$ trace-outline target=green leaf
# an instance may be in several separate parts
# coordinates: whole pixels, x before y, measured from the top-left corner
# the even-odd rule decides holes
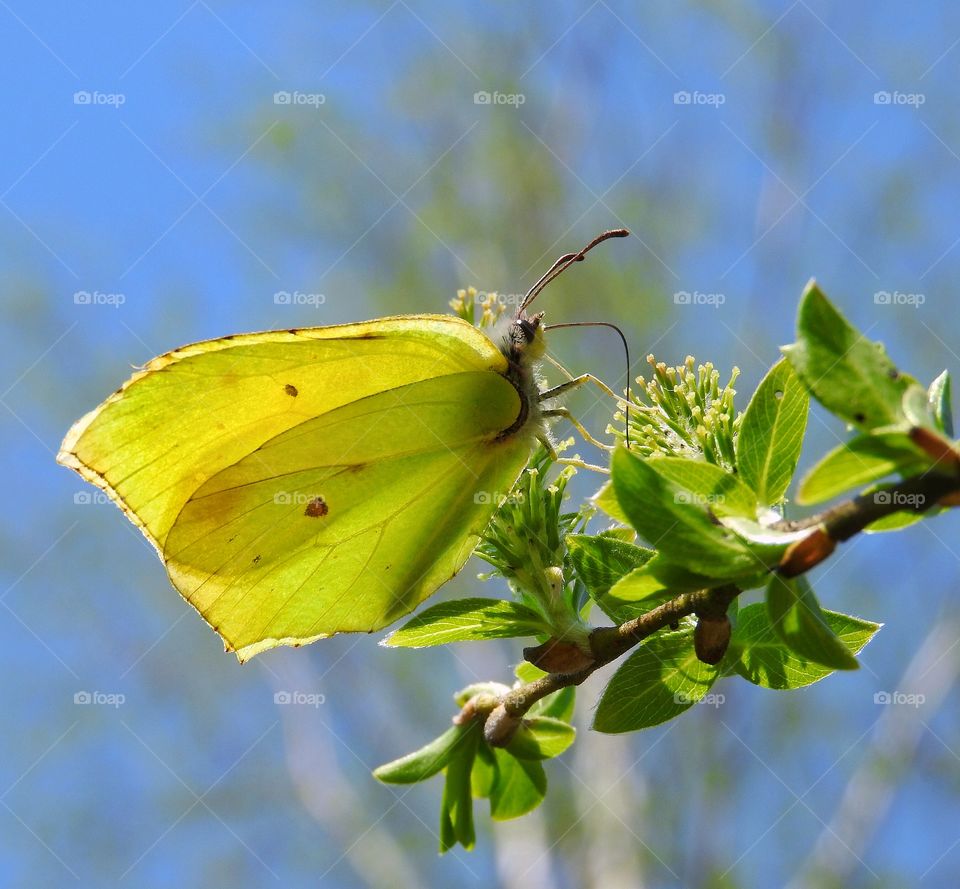
[[[598,604],[605,614],[618,624],[649,610],[667,599],[679,594],[707,588],[716,584],[709,577],[690,571],[683,566],[672,562],[658,554],[645,565],[629,573],[619,581],[604,595],[597,599]]]
[[[608,733],[633,731],[662,723],[680,714],[705,696],[718,676],[718,667],[705,664],[698,660],[694,651],[692,626],[679,631],[655,635],[644,641],[621,666],[605,689],[599,702],[592,727],[598,731]]]
[[[890,514],[869,524],[863,529],[865,533],[870,534],[897,531],[939,514],[944,511],[943,507],[935,506],[925,511],[919,512],[911,510],[906,503],[904,509]],[[880,495],[884,492],[892,491],[896,483],[890,482],[870,486],[863,491],[863,495]]]
[[[568,552],[576,572],[592,598],[596,599],[606,593],[614,583],[626,574],[649,561],[656,553],[652,550],[627,543],[609,536],[596,536],[576,534],[567,536],[566,541]]]
[[[737,464],[742,480],[754,490],[760,503],[767,505],[779,504],[783,499],[796,469],[806,427],[810,396],[785,357],[775,364],[760,383],[743,416],[737,442]]]
[[[901,511],[893,513],[875,521],[864,528],[864,533],[870,534],[897,531],[915,524],[934,514],[939,510],[930,510],[925,513],[920,513],[908,511]]]
[[[904,422],[902,397],[912,380],[897,370],[881,344],[868,340],[845,319],[812,280],[801,298],[798,319],[798,341],[782,350],[806,386],[825,407],[835,414],[865,431]]]
[[[611,481],[607,481],[592,498],[595,505],[599,507],[602,511],[612,518],[624,524],[630,524],[629,519],[621,507],[618,500]]]
[[[931,412],[934,418],[937,429],[949,438],[954,436],[951,397],[951,379],[948,371],[944,370],[931,384],[928,391],[928,397]]]
[[[911,383],[903,395],[902,402],[903,413],[907,421],[911,426],[922,427],[938,432],[935,419],[931,407],[927,390],[917,383]]]
[[[566,687],[536,702],[529,711],[530,716],[542,716],[554,718],[569,723],[573,715],[575,704],[575,689],[571,687]]]
[[[490,803],[491,817],[495,820],[507,820],[522,816],[537,807],[545,796],[547,785],[546,774],[540,762],[529,760],[518,760],[502,748],[494,748],[493,752],[497,762],[497,776],[490,794]]]
[[[532,609],[516,602],[483,598],[469,598],[441,603],[429,608],[386,637],[381,644],[391,647],[419,648],[456,642],[535,635],[549,629],[540,615]]]
[[[771,624],[767,609],[763,603],[756,603],[740,608],[726,663],[741,676],[756,685],[779,690],[800,688],[816,682],[833,673],[832,669],[800,656],[785,645]],[[881,625],[840,613],[825,610],[821,612],[829,627],[852,654],[859,653],[879,629]]]
[[[754,555],[758,564],[772,568],[779,563],[788,546],[808,536],[810,532],[810,528],[794,531],[785,531],[747,519],[735,517],[728,517],[720,520],[723,525],[736,533]],[[766,583],[766,570],[759,585]]]
[[[462,741],[466,730],[466,726],[453,726],[437,738],[418,750],[376,768],[373,772],[374,777],[385,783],[398,784],[408,784],[423,781],[438,773],[445,767]]]
[[[824,666],[836,669],[857,669],[859,665],[855,657],[836,635],[827,621],[811,588],[803,576],[788,580],[775,573],[768,584],[766,602],[770,621],[779,638],[795,653]]]
[[[621,506],[638,532],[670,560],[688,566],[691,571],[717,578],[730,578],[756,571],[756,560],[736,536],[714,522],[709,511],[698,500],[696,493],[676,483],[657,471],[652,464],[666,458],[643,459],[620,447],[614,454],[612,461],[613,485]]]
[[[566,722],[545,716],[526,717],[506,748],[515,758],[529,760],[541,760],[553,758],[563,753],[575,740],[576,730]]]
[[[473,797],[480,799],[489,797],[496,780],[498,771],[496,759],[491,748],[485,742],[478,745],[471,775],[471,789]]]
[[[458,746],[453,757],[448,761],[440,815],[440,852],[444,853],[458,842],[466,849],[471,849],[475,842],[471,775],[482,732],[479,722],[471,722],[464,733],[462,742]]]
[[[696,458],[673,456],[659,456],[648,461],[650,467],[688,493],[690,501],[701,505],[717,515],[728,515],[754,518],[757,512],[757,497],[753,490],[745,484],[734,474],[719,466]]]
[[[813,504],[825,501],[848,490],[866,485],[897,472],[907,476],[922,470],[931,462],[911,441],[905,432],[889,431],[860,435],[831,451],[807,473],[801,482],[798,491],[798,502],[805,504]]]
[[[599,532],[598,536],[602,538],[611,538],[623,542],[632,544],[636,536],[635,531],[629,527],[612,526]]]

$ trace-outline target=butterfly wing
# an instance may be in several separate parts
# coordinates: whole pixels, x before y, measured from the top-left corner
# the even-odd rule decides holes
[[[279,644],[300,644],[341,631],[378,629],[410,611],[462,566],[495,506],[494,492],[508,492],[530,453],[527,435],[500,436],[520,415],[520,396],[503,375],[507,362],[489,339],[470,325],[448,316],[404,316],[361,324],[249,335],[197,344],[157,358],[69,432],[58,459],[109,492],[161,553],[173,583],[242,659]]]

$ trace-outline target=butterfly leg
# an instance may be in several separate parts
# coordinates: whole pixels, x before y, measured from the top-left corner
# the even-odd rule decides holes
[[[557,397],[565,393],[588,383],[592,383],[601,389],[605,393],[617,400],[623,399],[615,393],[604,383],[592,374],[587,373],[576,377],[572,377],[565,382],[544,391],[539,394],[539,400],[542,401]]]
[[[608,451],[613,451],[612,447],[595,439],[575,417],[566,408],[557,408],[543,411],[541,416],[548,418],[551,417],[562,417],[568,420],[586,441],[600,449]]]

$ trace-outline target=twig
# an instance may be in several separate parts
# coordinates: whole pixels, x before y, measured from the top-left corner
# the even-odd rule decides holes
[[[566,687],[579,685],[598,669],[616,659],[649,636],[691,614],[710,620],[722,618],[731,603],[742,591],[732,584],[681,594],[620,626],[595,628],[588,637],[594,661],[587,666],[572,672],[561,673],[553,672],[518,687],[503,695],[495,706],[487,705],[476,709],[476,716],[485,718],[484,735],[491,746],[505,746],[513,736],[523,717],[535,702]],[[779,530],[791,531],[811,529],[811,535],[789,548],[780,564],[771,569],[792,577],[805,572],[831,555],[837,542],[845,541],[879,519],[901,511],[924,513],[944,500],[944,505],[956,505],[947,498],[960,492],[960,475],[930,471],[901,481],[881,492],[860,495],[805,519],[780,521],[773,526]]]

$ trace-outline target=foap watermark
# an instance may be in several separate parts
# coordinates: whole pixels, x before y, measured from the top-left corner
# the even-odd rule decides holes
[[[698,91],[689,91],[684,90],[673,93],[673,103],[676,105],[700,105],[718,107],[724,105],[726,101],[726,97],[724,93],[709,93]]]
[[[879,691],[874,694],[873,699],[875,704],[880,705],[897,705],[910,706],[917,708],[925,704],[925,695],[921,693],[908,693],[896,690],[894,691]]]
[[[73,698],[74,705],[87,706],[110,706],[116,709],[123,705],[126,700],[125,696],[121,693],[110,693],[98,691],[90,691],[82,690],[74,693]]]
[[[489,295],[494,297],[497,303],[506,310],[518,307],[523,303],[526,293],[502,293],[496,292]]]
[[[873,497],[874,503],[878,505],[891,505],[907,509],[922,509],[926,504],[927,499],[925,495],[918,493],[911,493],[893,490],[881,490],[874,492]]]
[[[479,491],[474,494],[474,503],[479,504],[495,504],[499,505],[508,504],[522,504],[525,498],[523,492],[519,491],[506,493],[500,492]]]
[[[79,290],[73,293],[73,301],[75,305],[92,306],[109,306],[118,308],[126,302],[126,295],[123,293],[109,293],[96,290],[96,291]]]
[[[126,103],[126,95],[122,93],[108,93],[97,91],[80,90],[73,93],[73,102],[75,105],[96,106],[108,106],[118,108]]]
[[[683,305],[687,306],[696,305],[705,305],[718,308],[725,303],[726,299],[725,294],[716,292],[687,291],[682,290],[673,293],[673,300],[676,305]]]
[[[273,104],[278,105],[307,106],[318,108],[326,103],[326,96],[322,93],[314,93],[298,91],[299,90],[289,91],[284,90],[273,93]]]
[[[326,295],[322,293],[317,293],[297,291],[279,291],[273,294],[273,303],[277,305],[300,306],[311,306],[317,308],[326,303]]]
[[[689,504],[708,507],[715,505],[720,505],[724,503],[726,499],[724,495],[717,493],[709,493],[705,494],[691,491],[680,490],[674,496],[674,502],[678,504]]]
[[[273,699],[275,704],[284,706],[288,705],[307,706],[318,708],[325,703],[325,695],[321,693],[306,692],[295,690],[274,692]]]
[[[476,91],[473,96],[473,101],[475,105],[505,105],[517,108],[525,103],[526,98],[524,93],[505,93],[498,91]]]
[[[276,505],[290,506],[291,505],[309,505],[318,499],[318,495],[313,493],[308,493],[288,491],[281,491],[274,494],[273,500]]]
[[[712,706],[717,709],[724,704],[726,699],[724,694],[720,693],[709,692],[701,697],[687,694],[683,692],[676,692],[673,697],[674,703],[681,706],[685,706],[697,704]]]
[[[903,105],[915,107],[919,107],[925,104],[926,98],[925,93],[908,93],[894,90],[896,91],[878,91],[874,93],[873,101],[875,105]]]
[[[874,303],[877,305],[886,305],[897,306],[904,305],[918,308],[926,302],[926,296],[922,293],[909,293],[898,291],[886,291],[882,290],[874,293]]]
[[[111,502],[109,497],[104,491],[90,491],[82,490],[74,493],[72,502],[76,505],[101,505]]]

